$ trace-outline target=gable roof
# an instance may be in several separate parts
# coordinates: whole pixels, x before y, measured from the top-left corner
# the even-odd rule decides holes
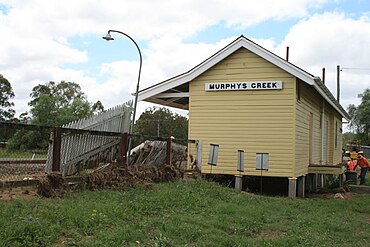
[[[313,86],[318,93],[336,110],[346,119],[350,121],[350,117],[348,114],[334,97],[326,86],[322,82],[320,78],[316,77],[302,69],[271,52],[242,35],[219,51],[204,61],[188,71],[164,81],[142,90],[138,94],[138,100],[146,100],[152,102],[149,98],[180,86],[191,81],[218,63],[236,51],[241,48],[245,48],[287,72],[311,86]]]

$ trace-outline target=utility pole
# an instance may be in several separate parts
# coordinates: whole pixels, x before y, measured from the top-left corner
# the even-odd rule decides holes
[[[337,100],[339,104],[340,96],[340,67],[341,66],[337,65]]]

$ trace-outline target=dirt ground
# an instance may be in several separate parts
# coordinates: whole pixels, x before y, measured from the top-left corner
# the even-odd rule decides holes
[[[36,196],[37,196],[37,189],[34,185],[33,187],[22,187],[9,189],[5,189],[0,191],[0,200],[6,201],[17,200],[17,199],[30,200]]]

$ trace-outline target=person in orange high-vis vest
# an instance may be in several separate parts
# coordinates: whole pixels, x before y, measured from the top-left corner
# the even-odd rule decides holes
[[[350,171],[354,171],[355,167],[355,165],[353,159],[352,158],[348,161],[347,166],[347,170]]]
[[[365,185],[366,175],[367,172],[370,166],[369,162],[363,155],[363,153],[359,153],[358,156],[357,164],[360,168],[361,166],[361,171],[360,175],[361,179],[360,181],[360,185]]]

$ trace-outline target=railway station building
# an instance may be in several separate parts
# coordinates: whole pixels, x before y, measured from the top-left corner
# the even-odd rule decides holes
[[[340,174],[344,172],[340,164],[342,160],[342,119],[350,120],[348,114],[334,97],[319,77],[313,75],[271,52],[242,35],[228,45],[189,71],[139,91],[138,99],[162,105],[188,110],[189,114],[188,138],[200,140],[202,144],[201,169],[202,174],[217,174],[241,176],[260,176],[264,179],[275,178],[286,179],[287,193],[290,197],[303,196],[307,189],[319,186],[325,174]],[[210,163],[210,152],[216,155],[216,164]],[[242,152],[243,161],[238,160],[238,154]],[[238,171],[237,165],[242,163],[243,169]]]

